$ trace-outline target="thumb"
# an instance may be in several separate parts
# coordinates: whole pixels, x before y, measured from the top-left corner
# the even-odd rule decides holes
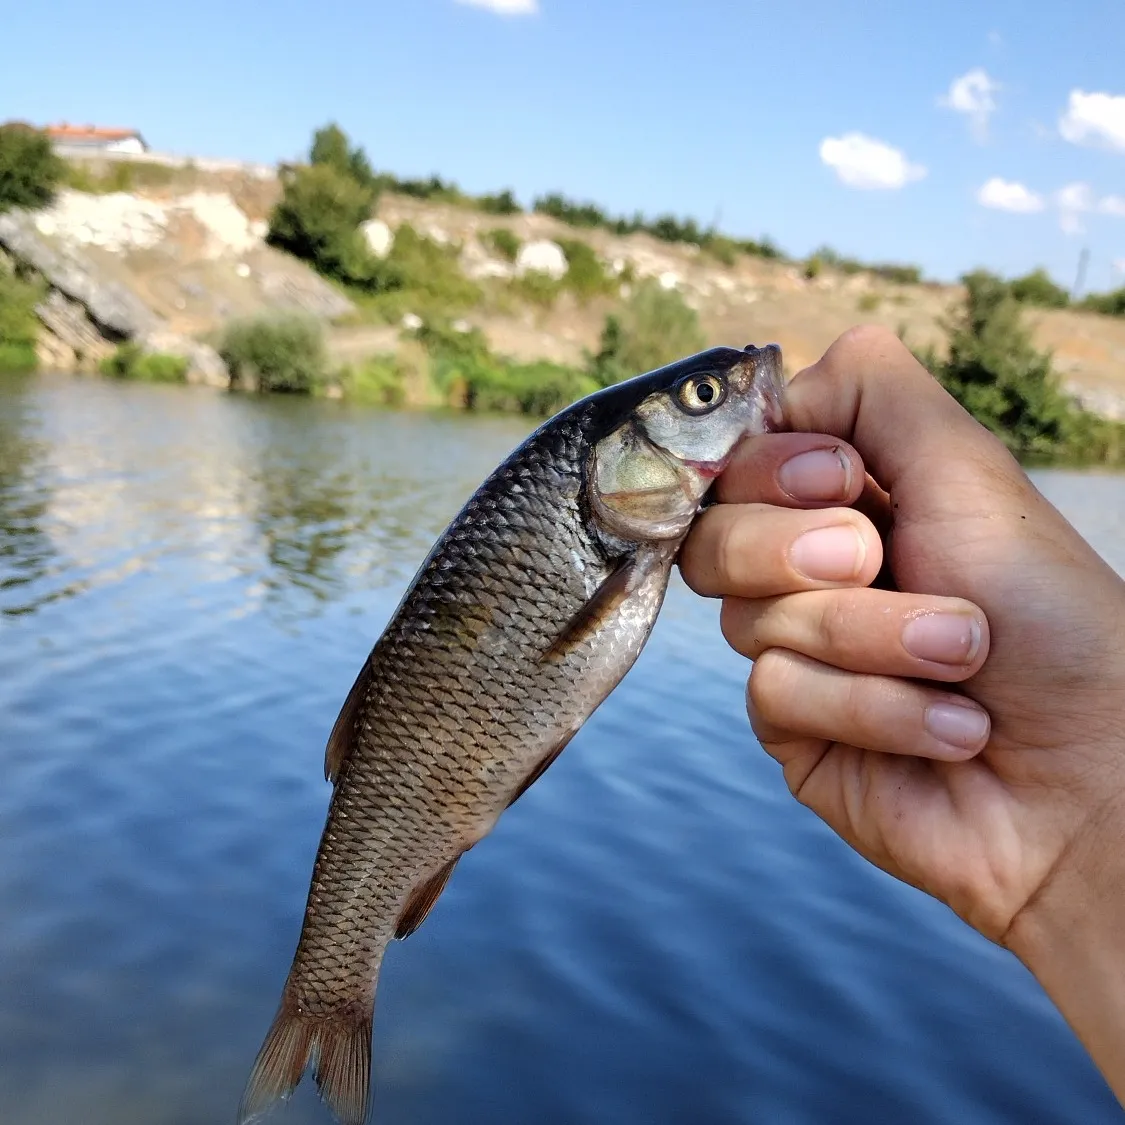
[[[954,466],[968,462],[979,470],[984,460],[992,470],[1021,483],[1025,475],[1003,444],[955,401],[892,332],[879,326],[859,326],[841,335],[818,362],[795,375],[786,388],[786,409],[789,425],[796,431],[832,434],[854,445],[878,483],[891,494],[915,481],[940,479]]]

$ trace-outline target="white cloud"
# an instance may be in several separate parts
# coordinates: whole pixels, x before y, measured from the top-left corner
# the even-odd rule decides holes
[[[1115,195],[1109,195],[1101,199],[1097,206],[1097,210],[1104,214],[1112,216],[1125,218],[1125,196]]]
[[[911,182],[922,179],[927,173],[926,167],[911,163],[901,151],[885,143],[853,131],[838,137],[827,137],[820,143],[819,152],[821,160],[835,171],[838,177],[845,185],[862,190],[898,190]]]
[[[1125,258],[1118,259],[1113,262],[1113,267],[1118,273],[1125,274]]]
[[[995,94],[1001,87],[983,68],[976,68],[953,80],[947,94],[939,99],[939,104],[964,115],[968,118],[971,133],[975,139],[982,143],[986,140],[989,119],[996,109]]]
[[[1069,96],[1068,108],[1059,121],[1059,132],[1065,140],[1075,144],[1099,145],[1125,151],[1125,96],[1102,93],[1087,93],[1081,90],[1072,90]]]
[[[482,8],[503,16],[536,15],[539,11],[539,5],[538,0],[455,0],[455,2],[468,6]]]
[[[1017,213],[1035,213],[1043,210],[1045,205],[1042,196],[1018,182],[1004,180],[998,177],[992,177],[978,190],[977,199],[982,206]]]
[[[1060,214],[1060,226],[1066,234],[1079,234],[1085,231],[1081,216],[1094,208],[1094,197],[1089,185],[1081,182],[1075,182],[1065,186],[1055,194],[1055,202]]]

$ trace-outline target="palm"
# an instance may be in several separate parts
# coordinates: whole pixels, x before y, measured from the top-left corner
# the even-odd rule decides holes
[[[1078,716],[1087,731],[1099,707],[1116,704],[1125,685],[1125,665],[1116,639],[1125,635],[1125,623],[1106,620],[1121,603],[1120,581],[1100,560],[1092,570],[1105,589],[1084,585],[1079,601],[1058,578],[1059,569],[1081,564],[1090,575],[1091,552],[1035,490],[997,500],[996,490],[982,491],[977,477],[951,481],[948,466],[937,476],[923,462],[895,487],[902,509],[926,513],[925,519],[897,524],[888,547],[892,573],[900,589],[964,597],[984,608],[990,623],[993,645],[983,669],[965,685],[965,691],[991,713],[993,725],[989,746],[979,757],[958,764],[880,753],[838,743],[808,744],[786,762],[786,773],[797,794],[851,844],[884,870],[942,899],[974,927],[1000,941],[1019,910],[1039,888],[1098,804],[1113,794],[1099,793],[1094,804],[1082,790],[1092,774],[1090,755],[1112,756],[1112,745],[1076,746],[1071,740]],[[1027,520],[1029,502],[1036,516]]]

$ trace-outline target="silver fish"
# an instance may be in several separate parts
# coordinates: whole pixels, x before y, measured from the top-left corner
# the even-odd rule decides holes
[[[434,545],[350,690],[328,741],[324,773],[335,787],[315,864],[301,935],[275,1018],[254,1066],[238,1114],[242,1124],[292,1093],[312,1060],[318,1090],[344,1125],[362,1125],[368,1114],[373,1007],[380,966],[391,938],[405,938],[425,920],[461,856],[490,832],[503,812],[536,781],[632,666],[656,622],[676,555],[710,487],[744,436],[782,427],[781,350],[716,348],[595,393],[563,410],[532,433],[482,484]]]

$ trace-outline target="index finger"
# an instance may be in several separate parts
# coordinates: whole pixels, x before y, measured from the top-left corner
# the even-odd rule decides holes
[[[831,435],[785,432],[749,437],[738,445],[730,463],[715,482],[716,498],[721,503],[761,503],[793,508],[819,508],[851,504],[864,490],[864,467],[858,453],[848,444]]]

